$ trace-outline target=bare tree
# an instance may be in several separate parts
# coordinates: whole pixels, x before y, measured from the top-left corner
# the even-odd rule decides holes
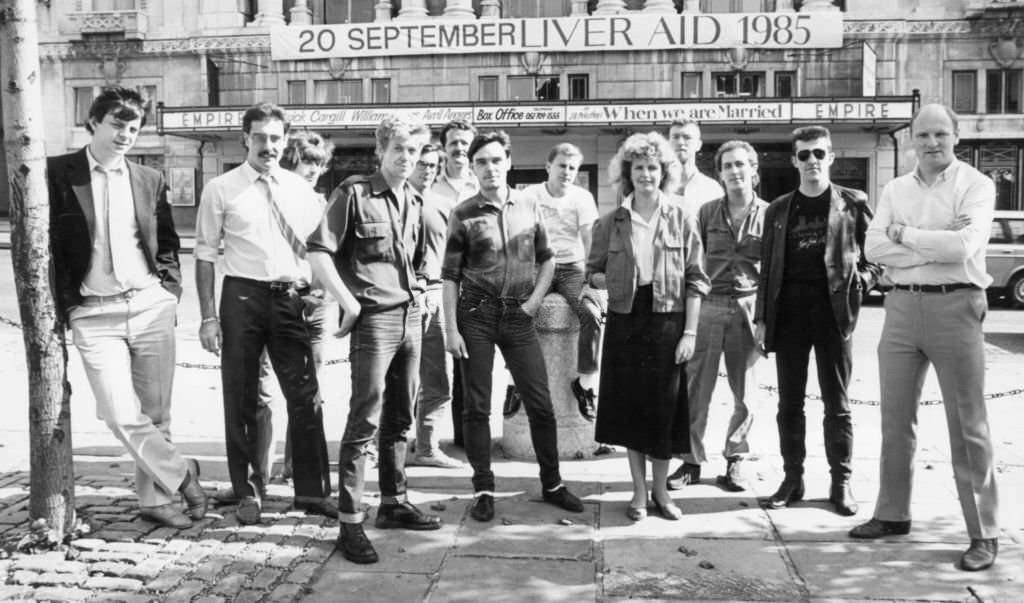
[[[70,535],[75,526],[74,485],[70,421],[70,385],[67,380],[67,358],[63,323],[58,317],[51,288],[51,257],[49,243],[49,203],[47,187],[36,0],[0,0],[0,97],[2,101],[3,129],[11,198],[12,259],[29,376],[30,462],[30,516],[38,539],[56,545]]]

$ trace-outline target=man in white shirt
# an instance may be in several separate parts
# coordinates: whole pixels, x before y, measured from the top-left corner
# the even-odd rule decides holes
[[[329,467],[313,352],[303,313],[322,299],[309,294],[308,270],[303,264],[306,237],[316,228],[323,212],[319,196],[302,177],[278,165],[287,142],[288,124],[283,109],[267,102],[251,106],[242,117],[247,158],[242,165],[210,181],[203,191],[196,222],[196,279],[202,320],[199,333],[203,349],[221,356],[228,471],[238,503],[237,517],[241,524],[259,523],[266,477],[261,475],[266,449],[260,438],[258,392],[261,352],[267,350],[286,401],[293,452],[293,479],[296,508],[315,507],[334,517],[338,514],[330,497]],[[222,263],[224,275],[219,317],[215,300],[215,267],[221,242],[224,248]]]
[[[580,297],[584,289],[585,264],[591,241],[591,228],[598,217],[597,206],[593,196],[589,191],[575,184],[583,159],[581,149],[570,143],[561,143],[551,148],[546,165],[547,181],[524,188],[523,196],[534,200],[541,212],[548,235],[549,244],[555,253],[555,269],[551,290],[562,295],[579,319],[580,325],[577,349],[577,376],[570,384],[582,416],[592,422],[596,413],[595,392],[598,382],[599,357],[602,328],[602,312],[599,306]],[[512,398],[518,403],[506,409],[506,415],[513,414],[521,403],[521,396]]]
[[[697,165],[697,155],[702,146],[701,133],[698,122],[688,119],[680,119],[672,122],[669,131],[669,140],[682,167],[680,183],[675,193],[683,199],[684,207],[694,216],[704,203],[722,198],[726,194],[721,186],[716,180],[701,173]]]
[[[992,282],[984,264],[995,204],[995,188],[991,179],[955,157],[954,148],[958,140],[958,116],[942,104],[923,106],[911,121],[911,134],[918,165],[915,171],[887,183],[866,237],[865,251],[868,259],[885,265],[895,288],[886,298],[886,318],[878,348],[880,374],[882,447],[880,459],[880,488],[873,519],[851,530],[850,537],[871,539],[909,533],[911,525],[910,502],[916,441],[917,409],[928,364],[933,365],[942,392],[950,438],[954,480],[971,543],[960,559],[960,568],[967,571],[985,570],[994,563],[998,550],[998,507],[993,448],[984,399],[985,370],[983,321],[988,309],[985,290]]]

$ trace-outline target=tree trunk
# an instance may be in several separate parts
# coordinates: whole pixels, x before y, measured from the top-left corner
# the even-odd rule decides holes
[[[45,171],[46,167],[36,5],[36,0],[0,0],[0,99],[2,108],[4,140],[11,197],[12,259],[29,375],[30,473],[30,517],[34,520],[44,519],[59,541],[70,534],[75,525],[74,482],[70,421],[70,385],[67,380],[67,356],[62,322],[58,320],[50,279],[52,261],[49,244],[49,203]]]

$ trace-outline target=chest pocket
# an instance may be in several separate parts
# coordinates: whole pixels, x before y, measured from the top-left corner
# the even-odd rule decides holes
[[[355,248],[357,260],[364,263],[377,262],[392,262],[395,257],[393,237],[391,224],[387,222],[369,222],[355,225],[354,233],[356,240]]]

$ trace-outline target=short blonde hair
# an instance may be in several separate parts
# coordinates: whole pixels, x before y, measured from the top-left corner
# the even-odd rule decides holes
[[[634,189],[630,174],[633,162],[640,159],[650,159],[658,161],[661,165],[662,177],[659,187],[662,192],[673,193],[681,177],[681,165],[667,140],[657,132],[632,134],[622,143],[609,164],[609,181],[616,186],[622,198],[633,193]]]
[[[375,134],[377,149],[379,154],[384,152],[391,140],[397,136],[404,138],[410,138],[416,136],[422,136],[424,144],[428,143],[430,139],[430,131],[428,127],[421,122],[413,122],[393,115],[383,119],[376,129]]]

